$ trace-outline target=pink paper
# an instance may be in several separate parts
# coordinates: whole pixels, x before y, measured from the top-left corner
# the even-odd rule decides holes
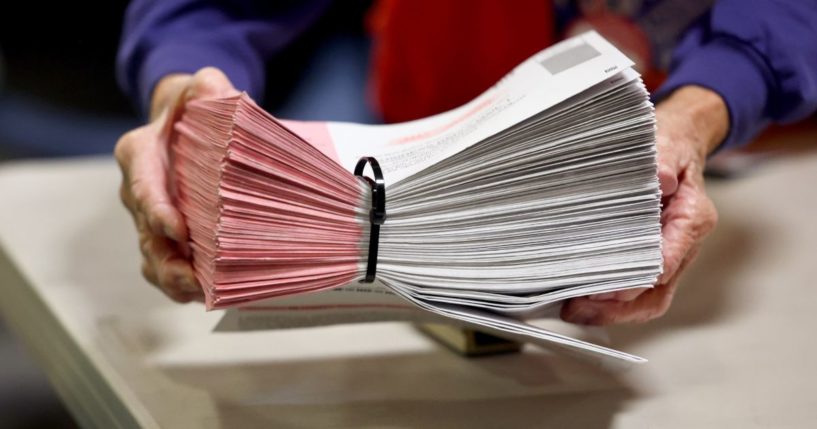
[[[358,179],[339,165],[325,125],[317,123],[287,122],[287,127],[265,112],[244,94],[233,98],[190,101],[181,120],[174,126],[175,134],[171,145],[175,199],[188,224],[195,272],[204,289],[207,308],[219,308],[264,298],[334,288],[345,285],[362,276],[361,243],[366,210],[361,209],[363,187]]]

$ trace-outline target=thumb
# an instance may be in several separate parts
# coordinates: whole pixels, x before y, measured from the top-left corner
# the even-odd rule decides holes
[[[227,76],[220,70],[214,67],[205,67],[196,72],[190,79],[183,91],[179,94],[166,112],[161,115],[157,122],[161,124],[161,130],[160,135],[167,141],[172,134],[172,130],[174,125],[181,117],[187,102],[194,99],[205,98],[220,98],[238,95],[239,91],[235,89]]]
[[[191,99],[208,98],[219,98],[233,96],[239,94],[227,76],[219,69],[212,67],[204,67],[194,74],[190,87],[186,97],[189,101]]]

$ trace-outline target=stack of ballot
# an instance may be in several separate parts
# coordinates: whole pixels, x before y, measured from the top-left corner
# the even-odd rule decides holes
[[[535,327],[523,321],[550,314],[567,298],[653,285],[661,271],[660,196],[656,174],[654,109],[632,62],[593,31],[559,43],[531,57],[480,96],[460,108],[420,120],[391,125],[281,121],[267,114],[245,94],[229,98],[190,101],[177,124],[171,145],[174,196],[189,226],[195,271],[205,293],[208,308],[237,307],[268,311],[275,318],[285,310],[404,311],[408,308],[512,338],[636,361],[640,358]],[[373,183],[352,173],[360,157],[373,157],[380,165],[385,186],[385,220],[371,248],[373,197]],[[371,271],[370,257],[376,255],[375,283],[361,283]],[[296,304],[288,296],[302,293]]]

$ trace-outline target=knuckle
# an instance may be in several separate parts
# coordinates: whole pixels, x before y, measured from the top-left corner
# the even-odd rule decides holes
[[[130,183],[129,190],[130,194],[135,202],[137,208],[141,211],[146,211],[146,207],[147,201],[149,197],[149,190],[144,181],[137,178],[133,178]]]
[[[141,234],[140,235],[140,251],[142,255],[146,258],[149,258],[151,251],[151,240],[146,236],[147,235],[143,233]]]
[[[142,212],[138,211],[134,211],[133,216],[137,229],[142,239],[148,239],[153,237],[149,233],[150,231],[148,230],[146,217]]]
[[[120,165],[124,164],[125,159],[128,158],[128,151],[127,134],[118,140],[114,148],[114,156]]]
[[[126,207],[131,208],[132,203],[131,199],[131,195],[128,186],[124,183],[122,183],[119,188],[119,197],[121,201]]]
[[[159,285],[156,278],[154,269],[147,259],[143,259],[141,267],[141,273],[144,278],[150,283],[158,286]]]
[[[207,66],[198,70],[194,75],[194,85],[211,85],[218,82],[222,79],[224,75],[222,71],[215,67],[211,66]]]
[[[221,70],[215,67],[204,67],[197,71],[194,75],[191,82],[189,97],[194,98],[202,96],[208,96],[217,95],[232,86],[227,77]]]
[[[693,221],[693,231],[690,231],[694,237],[699,239],[704,237],[710,233],[714,228],[718,221],[718,214],[715,206],[711,199],[706,194],[701,193],[692,206],[691,214]]]
[[[199,77],[205,77],[214,73],[218,73],[219,70],[215,67],[211,66],[206,66],[196,71],[195,75]]]
[[[117,161],[122,165],[126,164],[131,157],[132,153],[133,142],[136,140],[136,135],[139,129],[138,127],[137,129],[131,130],[122,135],[117,142],[114,149],[114,155]]]
[[[163,293],[176,302],[189,302],[190,298],[188,295],[179,284],[177,276],[173,275],[169,269],[167,269],[161,261],[158,268],[158,273],[153,276],[155,280],[153,283],[156,284]]]
[[[161,271],[158,279],[162,289],[169,293],[173,293],[177,294],[181,292],[181,289],[178,284],[177,278],[169,273],[167,269]]]

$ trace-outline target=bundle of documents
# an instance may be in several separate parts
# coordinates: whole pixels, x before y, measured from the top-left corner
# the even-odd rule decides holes
[[[513,338],[635,361],[640,358],[535,327],[522,320],[549,315],[567,298],[652,285],[661,271],[660,196],[656,175],[654,108],[632,62],[593,31],[552,46],[525,61],[489,90],[460,108],[424,119],[393,125],[282,121],[261,110],[248,96],[190,101],[176,127],[172,146],[174,195],[189,227],[196,274],[204,289],[208,308],[240,307],[240,312],[274,318],[292,312],[332,313],[387,314],[423,313]],[[366,170],[359,176],[352,172],[363,157]],[[367,156],[381,167],[375,175]]]

